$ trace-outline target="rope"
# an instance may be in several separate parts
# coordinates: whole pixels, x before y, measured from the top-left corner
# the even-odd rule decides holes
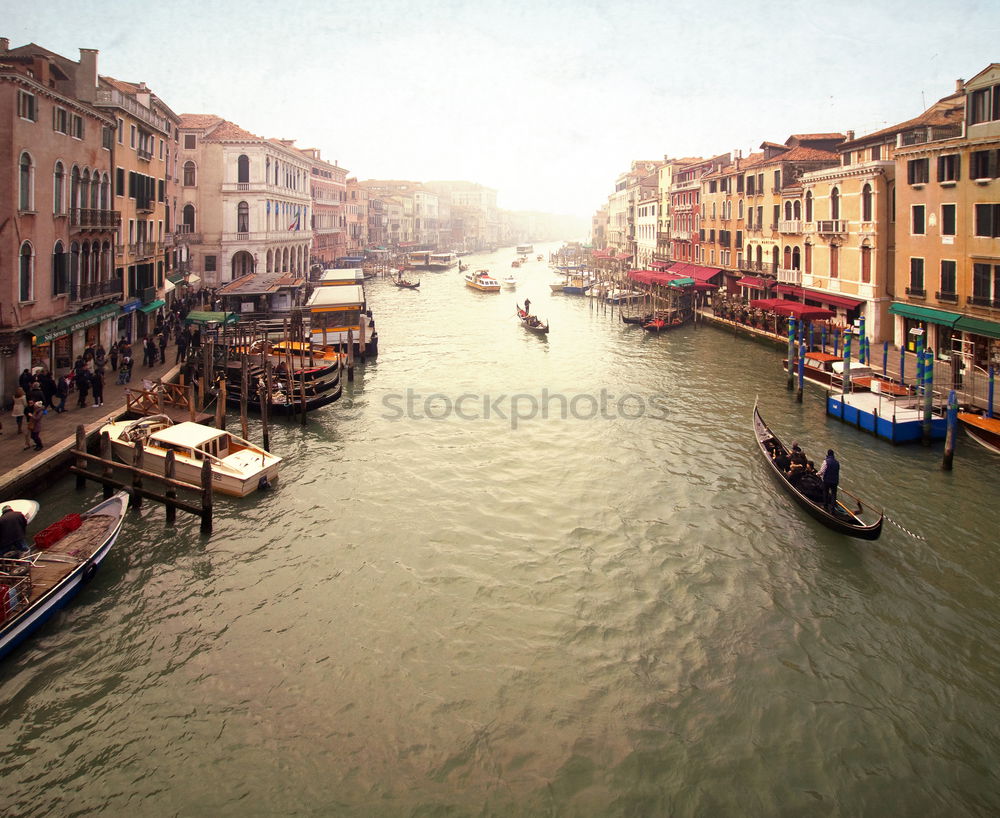
[[[926,538],[913,532],[901,525],[891,518],[884,515],[884,519],[902,531],[915,539],[926,542]]]

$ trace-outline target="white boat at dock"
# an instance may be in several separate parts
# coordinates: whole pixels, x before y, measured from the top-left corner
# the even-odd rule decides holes
[[[646,294],[640,291],[619,289],[610,289],[604,299],[609,303],[616,304],[627,303],[642,299]]]
[[[200,485],[202,465],[207,459],[212,465],[213,490],[232,496],[243,497],[258,489],[273,485],[277,480],[282,458],[226,431],[188,421],[175,423],[165,415],[152,415],[135,420],[107,423],[100,430],[109,432],[113,453],[123,462],[131,464],[136,443],[141,442],[144,449],[143,468],[163,475],[167,451],[173,451],[175,456],[175,479]]]

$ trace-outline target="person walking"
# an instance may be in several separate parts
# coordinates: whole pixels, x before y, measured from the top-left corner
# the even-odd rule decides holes
[[[43,446],[41,439],[42,420],[44,412],[44,408],[41,401],[35,401],[30,408],[29,424],[31,440],[35,443],[34,447],[35,451],[41,450]]]
[[[77,373],[75,381],[78,392],[78,408],[85,408],[87,403],[88,393],[89,393],[91,376],[86,370],[82,370]]]
[[[119,342],[112,343],[109,353],[109,359],[112,373],[118,370],[119,352]]]
[[[70,377],[68,374],[59,378],[56,384],[56,391],[53,400],[53,408],[58,413],[66,412],[65,403],[70,391]]]
[[[184,327],[178,326],[175,337],[176,343],[176,351],[175,364],[181,363],[185,361],[187,353],[189,335]]]
[[[97,367],[91,378],[91,385],[93,396],[94,406],[103,406],[104,382],[104,367]]]
[[[824,498],[824,505],[830,513],[835,510],[837,503],[837,492],[839,483],[840,465],[836,459],[833,450],[829,449],[822,465],[818,473],[823,482]]]
[[[165,353],[167,345],[167,336],[166,331],[162,326],[156,337],[159,350],[159,357],[160,363],[166,363],[166,358]]]
[[[17,433],[22,435],[25,421],[25,416],[27,412],[28,399],[23,388],[19,387],[15,390],[11,414],[14,418],[17,426]],[[27,445],[27,436],[25,433],[25,442]]]

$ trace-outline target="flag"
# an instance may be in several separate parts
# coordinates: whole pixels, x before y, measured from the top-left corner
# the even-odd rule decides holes
[[[295,231],[299,230],[299,214],[297,211],[294,217],[289,225],[288,230],[291,231]]]

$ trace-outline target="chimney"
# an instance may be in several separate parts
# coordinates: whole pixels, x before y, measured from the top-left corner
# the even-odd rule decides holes
[[[960,78],[956,80],[956,90],[955,88],[956,93],[962,93],[964,90],[964,79]],[[4,43],[7,41],[0,41]]]
[[[144,82],[140,80],[136,93],[136,98],[137,102],[147,108],[149,108],[151,103],[151,93]]]
[[[2,37],[0,40],[0,54],[6,54],[9,50],[9,46],[10,42],[8,38]]]
[[[76,72],[76,97],[82,102],[94,102],[96,98],[96,93],[98,82],[98,67],[97,63],[99,50],[80,48],[80,55],[79,66]]]
[[[855,138],[855,131],[853,130],[847,130],[846,133],[846,141],[853,141]]]

